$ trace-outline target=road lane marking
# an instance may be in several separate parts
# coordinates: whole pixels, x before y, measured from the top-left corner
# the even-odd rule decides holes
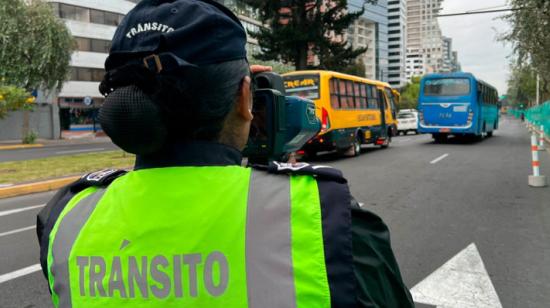
[[[41,268],[40,264],[37,264],[30,266],[13,272],[1,275],[0,276],[0,284],[10,281],[23,276],[37,272],[41,270]]]
[[[0,212],[0,217],[6,216],[19,213],[22,212],[40,208],[41,208],[47,205],[45,204],[40,204],[42,205],[38,205],[22,208],[21,208],[10,210]]]
[[[5,233],[0,233],[0,238],[6,236],[14,234],[19,233],[30,230],[36,229],[36,227],[34,226],[30,226],[28,227],[22,228],[10,231],[4,232]]]
[[[72,154],[81,153],[92,152],[103,151],[106,149],[104,148],[94,148],[90,149],[74,150],[63,151],[59,151],[55,153],[57,154]]]
[[[482,259],[475,244],[473,242],[428,276],[411,289],[411,293],[415,303],[430,305],[438,307],[449,307],[502,308],[502,305]]]
[[[401,142],[405,142],[413,140],[410,138],[406,138],[404,139],[397,139],[396,142],[400,143]]]
[[[449,154],[447,153],[431,161],[430,164],[435,164],[439,162],[449,156]]]

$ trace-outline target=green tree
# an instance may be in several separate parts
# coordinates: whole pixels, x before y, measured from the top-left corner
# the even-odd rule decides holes
[[[530,65],[511,65],[511,72],[510,77],[508,80],[508,99],[511,103],[512,106],[527,105],[535,101],[536,97],[536,77],[537,71]]]
[[[402,88],[401,92],[401,97],[399,105],[399,109],[416,109],[418,104],[418,100],[420,91],[420,86],[421,76],[414,76],[409,84]]]
[[[69,76],[69,64],[75,44],[73,39],[63,22],[56,17],[48,4],[39,0],[0,0],[0,78],[2,84],[11,86],[12,91],[19,93],[22,91],[12,89],[15,87],[30,92],[34,90],[42,90],[46,92],[60,89]],[[15,110],[23,106],[19,103],[4,103],[0,114]],[[26,111],[24,115],[23,132],[24,136],[29,133],[29,115]]]
[[[246,2],[259,10],[261,19],[270,28],[261,28],[259,32],[251,34],[259,41],[262,51],[258,58],[264,60],[282,61],[286,63],[291,63],[299,70],[310,68],[317,68],[335,70],[342,70],[349,67],[355,63],[357,57],[365,52],[366,48],[354,49],[345,39],[345,31],[363,14],[366,3],[375,3],[377,0],[365,0],[361,10],[354,12],[348,12],[347,0],[336,0],[332,1],[320,0],[247,0]],[[308,59],[309,55],[316,55],[319,61],[319,66],[308,66]]]
[[[511,0],[510,3],[515,10],[504,18],[511,26],[511,30],[507,33],[501,36],[501,40],[511,43],[514,49],[515,60],[513,66],[520,69],[523,67],[529,67],[533,71],[533,75],[539,74],[541,79],[541,85],[543,92],[543,98],[550,99],[550,5],[550,1],[546,0]],[[513,83],[511,87],[520,92],[527,89],[516,88],[520,82],[512,77],[511,80]],[[520,72],[514,72],[519,73],[518,78],[526,75]],[[520,98],[524,98],[525,93],[519,93]]]
[[[4,118],[8,113],[8,112],[18,110],[25,107],[29,109],[34,101],[34,97],[32,97],[30,93],[21,88],[13,86],[2,85],[0,81],[0,120]]]
[[[250,57],[250,63],[253,64],[268,66],[272,67],[274,72],[281,74],[282,74],[296,70],[294,66],[293,65],[281,63],[280,61],[266,60],[262,60],[255,57],[257,56],[254,56]]]
[[[354,63],[343,69],[342,68],[342,72],[348,74],[357,76],[361,77],[365,77],[366,75],[366,67],[364,63],[360,58],[359,60],[358,60]]]

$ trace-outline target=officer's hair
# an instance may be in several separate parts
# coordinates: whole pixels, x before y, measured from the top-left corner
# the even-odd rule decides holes
[[[164,111],[165,122],[169,129],[169,140],[192,140],[215,141],[219,139],[225,120],[233,108],[238,95],[243,79],[250,74],[249,65],[245,59],[201,66],[197,69],[187,69],[183,72],[171,75],[165,75],[161,74],[157,76],[157,88],[152,95],[152,99],[163,107]]]

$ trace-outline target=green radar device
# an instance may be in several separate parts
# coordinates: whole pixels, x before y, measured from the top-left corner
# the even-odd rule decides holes
[[[316,136],[322,127],[320,121],[316,115],[314,101],[292,96],[286,96],[282,77],[275,73],[261,73],[253,76],[254,93],[252,113],[254,117],[252,121],[249,138],[243,154],[248,160],[249,164],[266,164],[272,161],[286,161],[290,153],[300,150],[309,140]]]

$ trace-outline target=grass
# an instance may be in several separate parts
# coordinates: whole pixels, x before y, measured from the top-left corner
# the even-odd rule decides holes
[[[0,184],[14,184],[23,183],[75,175],[80,175],[108,168],[127,168],[133,166],[135,158],[134,155],[128,154],[121,151],[106,152],[45,158],[32,160],[9,162],[0,163]]]

